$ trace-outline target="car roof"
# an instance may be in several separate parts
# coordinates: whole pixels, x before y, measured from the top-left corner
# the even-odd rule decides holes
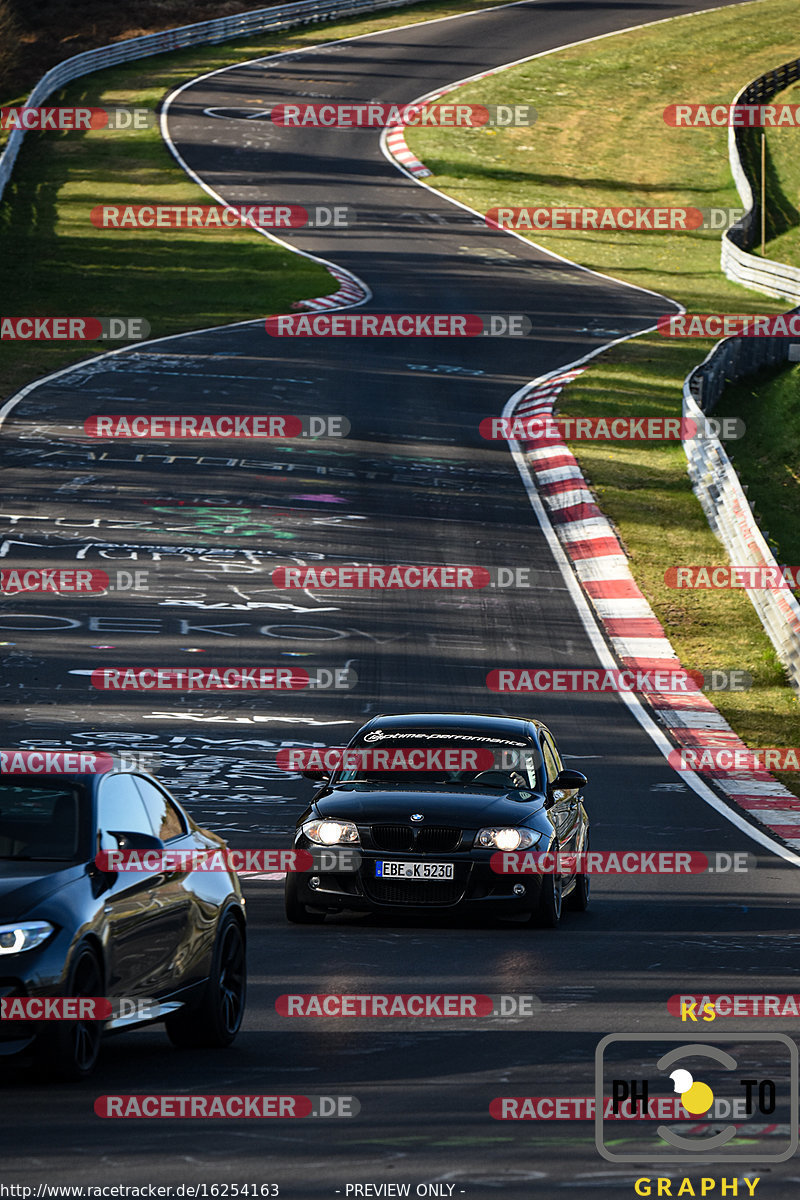
[[[537,732],[542,723],[533,719],[508,717],[501,715],[441,712],[437,713],[410,713],[376,716],[358,730],[357,737],[368,731],[379,729],[404,730],[424,732],[442,729],[449,731],[474,734],[481,733],[491,736],[523,737],[530,742],[533,729]]]
[[[114,765],[109,770],[92,772],[31,772],[27,773],[12,771],[0,771],[0,784],[6,781],[10,784],[23,783],[29,786],[33,784],[46,784],[50,782],[68,782],[74,784],[78,783],[90,786],[93,780],[98,780],[108,775],[136,775],[151,780],[157,785],[164,787],[158,779],[143,770],[135,770],[127,767]]]

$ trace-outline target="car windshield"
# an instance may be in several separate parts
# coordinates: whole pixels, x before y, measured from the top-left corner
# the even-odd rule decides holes
[[[78,787],[69,784],[21,783],[12,784],[4,781],[0,785],[0,860],[45,860],[74,861],[78,846]]]
[[[528,790],[535,786],[536,771],[535,746],[521,742],[510,743],[500,739],[475,737],[468,742],[461,735],[442,732],[423,737],[411,733],[376,742],[362,741],[348,748],[343,769],[336,774],[332,782],[336,785],[365,783],[418,788],[432,786],[489,788],[499,790]]]

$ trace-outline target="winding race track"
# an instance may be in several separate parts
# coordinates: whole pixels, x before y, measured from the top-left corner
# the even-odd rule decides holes
[[[575,765],[586,772],[594,849],[750,851],[760,856],[756,875],[598,878],[588,914],[567,916],[555,935],[513,925],[370,922],[344,917],[307,929],[285,924],[279,879],[248,879],[251,987],[246,1027],[231,1051],[201,1056],[173,1052],[158,1027],[111,1040],[92,1082],[61,1089],[12,1078],[3,1092],[4,1179],[10,1183],[277,1183],[282,1197],[334,1196],[359,1183],[447,1184],[454,1196],[590,1194],[599,1186],[628,1196],[644,1168],[611,1166],[596,1154],[591,1123],[495,1122],[488,1111],[494,1096],[591,1094],[595,1045],[607,1033],[684,1028],[665,1007],[673,992],[793,990],[795,869],[708,805],[674,773],[626,706],[616,696],[497,696],[484,683],[495,666],[594,666],[597,656],[504,442],[485,442],[477,431],[522,385],[654,323],[673,303],[555,259],[415,184],[385,159],[377,130],[291,129],[236,114],[291,100],[409,101],[451,81],[565,44],[710,5],[552,0],[514,5],[255,61],[198,79],[169,99],[163,128],[178,158],[212,195],[225,201],[349,205],[358,215],[354,228],[281,234],[290,246],[335,263],[372,293],[360,312],[526,313],[534,333],[521,339],[271,338],[259,321],[144,344],[66,371],[31,388],[5,417],[3,459],[10,501],[3,563],[147,571],[147,589],[94,597],[3,601],[0,620],[9,659],[2,690],[7,745],[126,746],[158,756],[160,772],[197,817],[239,846],[283,845],[311,785],[274,767],[275,749],[287,744],[338,745],[374,713],[438,708],[541,716]],[[92,414],[263,413],[344,414],[352,426],[348,437],[280,443],[89,442],[81,425]],[[354,1094],[362,1106],[357,1119],[333,1121],[102,1121],[92,1111],[96,1096],[114,1092]],[[534,992],[543,1002],[537,1016],[510,1019],[384,1021],[286,1019],[274,1007],[282,992]],[[91,688],[94,667],[351,666],[359,681],[352,690],[227,696],[104,692]],[[530,587],[468,591],[316,592],[279,590],[269,580],[276,565],[411,562],[529,568]],[[763,1171],[759,1194],[790,1196],[792,1164]]]

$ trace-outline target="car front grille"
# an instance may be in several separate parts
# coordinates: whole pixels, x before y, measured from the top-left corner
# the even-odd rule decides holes
[[[440,852],[451,852],[456,850],[461,842],[462,830],[458,828],[442,826],[415,827],[396,824],[372,825],[371,834],[375,848],[386,851],[412,851],[416,853]]]
[[[457,903],[463,896],[466,884],[464,880],[411,881],[397,879],[389,880],[365,878],[363,882],[365,891],[369,898],[380,903],[414,906],[445,905]]]

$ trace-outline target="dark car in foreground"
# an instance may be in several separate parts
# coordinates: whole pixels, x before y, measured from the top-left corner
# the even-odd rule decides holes
[[[297,822],[294,848],[314,851],[324,847],[357,850],[360,860],[357,870],[289,872],[285,886],[286,916],[294,923],[322,922],[326,914],[350,910],[377,913],[452,911],[523,917],[527,924],[553,928],[559,924],[563,905],[582,911],[588,904],[589,878],[582,874],[497,874],[489,862],[498,851],[577,852],[587,851],[589,823],[582,796],[586,776],[564,766],[552,734],[540,721],[465,714],[411,714],[375,717],[351,740],[343,767],[326,774],[319,768],[302,772],[323,784]],[[382,766],[399,760],[410,765],[404,770],[383,770]],[[389,757],[374,754],[379,748],[401,752]]]
[[[94,860],[100,851],[219,851],[226,843],[197,825],[167,791],[148,774],[114,769],[97,774],[0,774],[0,999],[43,997],[96,997],[112,1000],[112,1017],[106,1020],[36,1021],[0,1020],[0,1056],[32,1052],[54,1073],[66,1078],[81,1078],[93,1069],[103,1033],[163,1020],[170,1040],[179,1047],[219,1047],[231,1044],[240,1026],[245,1004],[246,980],[244,903],[236,873],[228,870],[193,871],[137,869],[101,870]]]

